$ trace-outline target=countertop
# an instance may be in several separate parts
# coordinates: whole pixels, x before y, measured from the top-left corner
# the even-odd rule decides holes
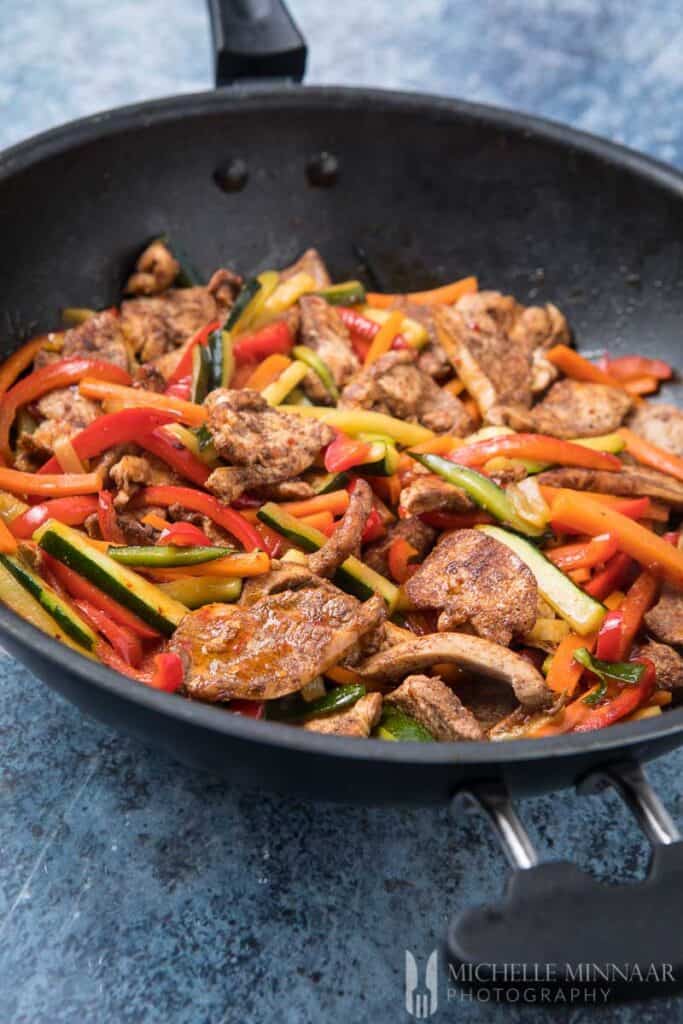
[[[211,1023],[409,1021],[403,1005],[405,948],[422,962],[441,941],[448,918],[457,908],[495,896],[502,885],[505,863],[486,826],[477,816],[451,821],[445,810],[402,810],[305,804],[284,795],[234,790],[223,781],[192,772],[81,715],[6,655],[0,657],[0,1019],[3,1024]],[[674,0],[480,0],[424,0],[412,5],[346,0],[341,16],[314,0],[293,0],[291,6],[310,44],[308,82],[372,85],[438,92],[532,111],[610,137],[674,163],[683,164],[683,23]],[[3,0],[0,28],[0,147],[83,114],[151,97],[211,87],[211,63],[208,24],[203,4],[185,0],[147,1],[56,0],[48,6]],[[643,877],[648,850],[616,797],[582,798],[566,793],[521,804],[521,815],[545,857],[569,857],[611,881]],[[534,1011],[536,1021],[603,1019],[644,1022],[683,1018],[681,1002],[665,1001],[603,1011],[582,1007]],[[528,1007],[443,1001],[433,1020],[528,1021]],[[683,820],[683,751],[659,760],[649,773],[679,825]]]

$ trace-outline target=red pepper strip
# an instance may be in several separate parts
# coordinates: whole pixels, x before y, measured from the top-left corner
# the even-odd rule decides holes
[[[241,699],[235,699],[230,701],[228,707],[231,712],[247,717],[257,719],[261,719],[265,712],[265,702],[261,701],[252,701]]]
[[[175,692],[183,685],[184,677],[184,670],[182,661],[179,655],[174,652],[164,652],[156,655],[154,659],[154,670],[150,678],[141,680],[153,688],[169,692]]]
[[[75,358],[64,360],[45,366],[19,381],[4,395],[0,411],[0,454],[7,458],[11,458],[11,451],[9,443],[10,430],[17,411],[22,406],[37,399],[51,390],[69,386],[87,377],[103,381],[125,385],[131,385],[131,377],[127,372],[114,364],[99,360]]]
[[[490,515],[482,511],[467,513],[452,513],[435,511],[422,513],[419,517],[424,523],[440,530],[453,530],[470,528],[476,525],[494,523],[495,521]]]
[[[196,345],[200,345],[205,346],[211,333],[220,327],[220,322],[215,320],[199,329],[188,344],[175,369],[168,379],[166,393],[168,393],[168,387],[172,386],[186,377],[191,377],[193,365],[193,350]]]
[[[623,645],[623,613],[619,610],[610,610],[604,618],[598,634],[595,652],[597,658],[606,661],[621,661],[621,652]]]
[[[175,383],[170,385],[165,389],[164,394],[170,397],[178,398],[184,401],[190,401],[191,397],[192,385],[191,377],[184,377]]]
[[[638,684],[624,686],[616,696],[605,704],[594,709],[589,709],[587,714],[574,727],[572,731],[578,733],[586,732],[604,728],[625,717],[635,711],[648,700],[654,691],[656,680],[656,671],[654,663],[646,658],[638,658],[633,661],[645,665],[645,670]]]
[[[592,568],[597,565],[608,561],[617,553],[618,547],[617,540],[608,534],[594,538],[587,542],[562,546],[547,551],[546,555],[556,566],[565,571],[583,568]]]
[[[359,313],[350,307],[338,306],[337,311],[340,317],[349,331],[365,340],[369,342],[373,340],[381,325]]]
[[[113,496],[111,492],[103,490],[98,495],[98,522],[101,534],[103,539],[115,544],[125,544],[125,537],[118,523],[116,512],[113,502]]]
[[[0,366],[0,395],[4,394],[15,382],[20,375],[33,361],[38,351],[43,348],[50,336],[42,335],[27,342],[20,348],[9,356]]]
[[[45,552],[41,552],[41,559],[54,577],[69,594],[76,598],[85,600],[105,613],[115,622],[128,628],[143,639],[159,639],[160,633],[153,629],[131,612],[103,593],[93,584],[62,563]]]
[[[176,522],[163,529],[157,541],[157,545],[192,546],[213,546],[214,543],[203,531],[193,524],[186,522]]]
[[[233,353],[237,364],[260,361],[267,356],[276,353],[288,354],[295,342],[289,324],[286,320],[279,320],[267,325],[253,334],[240,336],[233,344]]]
[[[634,639],[642,625],[645,614],[654,603],[656,599],[659,585],[657,580],[651,573],[644,571],[637,578],[628,591],[618,610],[622,620],[621,643],[615,660],[622,661],[627,659]]]
[[[139,637],[126,627],[120,625],[109,618],[107,614],[85,600],[75,600],[74,604],[93,628],[99,632],[111,645],[117,654],[128,664],[135,668],[139,667],[142,661],[143,653],[141,642]]]
[[[403,584],[414,574],[418,567],[417,558],[419,557],[417,549],[404,537],[396,537],[389,547],[387,558],[390,574],[396,583]]]
[[[331,473],[345,471],[351,468],[362,465],[369,461],[372,451],[370,442],[358,441],[339,431],[336,437],[328,446],[325,452],[324,462],[326,470]]]
[[[177,421],[177,416],[171,412],[156,409],[135,407],[103,415],[70,440],[80,460],[98,456],[115,445],[130,443],[166,424]],[[54,456],[40,468],[39,473],[59,473],[60,467]]]
[[[495,437],[456,449],[448,456],[450,460],[462,465],[471,466],[480,466],[493,457],[502,456],[536,459],[540,461],[607,471],[619,471],[622,465],[619,459],[612,454],[596,451],[571,442],[561,440],[540,434],[512,434]]]
[[[604,600],[613,591],[622,589],[632,569],[633,561],[627,554],[619,551],[610,561],[602,572],[596,574],[593,578],[584,588],[585,592],[598,600]]]
[[[385,525],[377,509],[373,507],[370,512],[366,521],[361,537],[362,544],[369,543],[382,537],[386,531]]]
[[[16,538],[23,539],[28,539],[47,519],[52,518],[67,525],[80,525],[91,515],[98,512],[98,499],[93,495],[83,495],[70,497],[53,499],[33,506],[24,513],[17,517],[9,524],[11,531]]]
[[[254,527],[237,511],[218,501],[215,497],[191,488],[167,485],[153,485],[145,488],[134,497],[133,502],[134,506],[147,505],[155,505],[166,507],[177,504],[189,510],[199,512],[207,516],[234,536],[242,545],[246,551],[263,550],[262,539]]]
[[[137,442],[143,448],[160,458],[185,478],[197,485],[203,487],[210,474],[210,469],[177,439],[159,429],[150,434],[146,434],[140,437]]]
[[[601,362],[601,367],[610,375],[624,381],[645,377],[652,377],[658,380],[667,380],[671,378],[673,373],[671,366],[664,361],[637,355],[626,355],[612,359],[607,356]]]

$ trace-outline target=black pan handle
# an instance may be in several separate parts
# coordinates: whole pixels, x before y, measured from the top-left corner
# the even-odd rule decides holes
[[[451,977],[467,989],[518,988],[592,990],[599,1002],[676,991],[683,987],[683,845],[676,827],[636,763],[613,765],[584,779],[578,792],[590,792],[606,782],[615,786],[633,812],[653,847],[647,878],[642,882],[619,885],[602,884],[567,861],[541,863],[501,784],[475,785],[457,795],[475,802],[489,817],[514,868],[499,904],[467,908],[450,923],[447,946]],[[610,990],[607,998],[595,990]]]
[[[305,71],[307,52],[306,43],[285,5],[279,0],[208,0],[215,58],[215,78],[217,87],[229,85],[242,80],[267,79],[287,79],[298,82],[302,80]]]

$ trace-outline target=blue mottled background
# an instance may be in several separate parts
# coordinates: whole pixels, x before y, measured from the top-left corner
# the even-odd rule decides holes
[[[499,892],[504,862],[479,818],[450,823],[445,811],[405,811],[308,805],[282,795],[232,791],[224,782],[190,772],[81,716],[5,655],[0,661],[0,1024],[159,1022],[395,1022],[409,1019],[402,1008],[404,947],[423,959],[440,940],[453,910]],[[293,0],[291,6],[310,43],[309,82],[375,85],[438,92],[534,111],[619,140],[679,165],[683,162],[683,21],[677,0],[419,0],[413,4]],[[209,32],[203,3],[189,0],[55,0],[49,5],[0,0],[0,145],[6,145],[71,118],[149,97],[207,88],[211,84]],[[525,802],[521,815],[547,857],[574,856],[581,865],[612,881],[642,877],[648,856],[645,846],[614,796],[584,800],[567,794]],[[626,1008],[535,1011],[536,1021],[603,1019],[640,1022],[683,1019],[681,1002],[664,1001]],[[530,1009],[463,1004],[440,1009],[434,1020],[528,1021]],[[681,824],[683,754],[663,759],[649,772]]]

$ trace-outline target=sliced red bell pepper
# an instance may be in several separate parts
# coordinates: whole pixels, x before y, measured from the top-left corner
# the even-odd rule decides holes
[[[614,455],[598,451],[567,441],[540,434],[525,434],[521,433],[498,436],[456,449],[448,456],[450,460],[462,465],[476,467],[484,464],[491,458],[500,456],[535,459],[544,462],[608,471],[620,471],[621,461]]]
[[[156,505],[167,507],[177,504],[189,510],[199,512],[207,516],[234,536],[242,545],[246,551],[263,550],[262,540],[255,528],[239,512],[220,502],[215,497],[191,488],[167,485],[153,485],[145,488],[133,498],[133,506]]]
[[[418,567],[418,560],[419,555],[417,550],[405,537],[397,537],[390,543],[387,558],[390,574],[396,583],[403,584],[414,574]]]
[[[192,546],[213,546],[213,541],[198,527],[191,523],[185,522],[176,522],[163,529],[157,541],[157,545]]]
[[[154,659],[154,669],[150,678],[141,680],[151,687],[168,692],[175,692],[183,685],[184,677],[184,670],[182,661],[179,655],[174,652],[163,652],[156,655]]]
[[[178,398],[184,401],[191,401],[192,381],[191,377],[186,376],[170,385],[165,389],[164,394],[170,397]]]
[[[377,509],[373,506],[366,521],[361,537],[362,544],[369,543],[382,537],[386,531],[385,525]]]
[[[179,439],[170,435],[159,429],[140,437],[137,442],[140,446],[158,457],[182,476],[198,486],[204,486],[211,472],[208,466],[195,456]]]
[[[654,691],[656,682],[656,669],[652,661],[646,658],[638,658],[633,661],[645,665],[645,671],[637,684],[624,686],[617,695],[606,703],[589,711],[574,727],[572,731],[578,733],[586,732],[604,728],[629,715],[645,704]]]
[[[171,412],[157,409],[134,407],[103,415],[70,440],[80,459],[88,459],[99,455],[116,445],[136,442],[143,436],[166,424],[177,421],[177,416]],[[60,467],[54,456],[40,468],[39,473],[59,473]]]
[[[629,589],[618,610],[621,617],[621,639],[616,660],[623,660],[628,657],[634,640],[643,623],[645,614],[655,602],[659,587],[657,580],[650,572],[641,572]]]
[[[125,537],[118,523],[116,512],[113,502],[113,496],[111,492],[103,490],[98,494],[98,522],[101,534],[103,539],[115,544],[121,544],[125,543]]]
[[[279,320],[267,325],[254,333],[240,336],[233,344],[233,354],[237,364],[256,362],[274,353],[288,354],[293,346],[294,340],[289,323],[285,320]]]
[[[263,523],[257,522],[255,528],[260,536],[261,548],[272,558],[278,558],[283,552],[285,545],[283,537],[267,526]]]
[[[619,661],[622,657],[621,653],[623,645],[623,614],[619,609],[608,611],[599,630],[595,651],[596,657],[604,661]]]
[[[168,388],[172,386],[185,378],[191,378],[193,361],[193,350],[197,344],[204,346],[208,343],[209,335],[220,327],[220,321],[214,320],[197,331],[187,346],[175,369],[168,379],[166,392],[168,393]]]
[[[67,525],[80,525],[91,515],[98,512],[98,498],[94,495],[80,495],[71,497],[53,499],[33,506],[10,522],[10,530],[17,539],[28,539],[47,519],[52,518]]]
[[[673,373],[671,366],[662,360],[650,358],[638,355],[626,355],[614,358],[605,355],[599,362],[600,367],[611,376],[623,381],[628,381],[639,378],[652,377],[658,380],[667,380],[671,378]]]
[[[617,553],[618,547],[616,539],[607,534],[593,538],[589,542],[561,546],[547,551],[546,557],[565,572],[582,568],[592,568],[597,565],[608,561]]]
[[[328,446],[325,452],[324,461],[326,470],[331,473],[342,472],[368,462],[372,454],[372,447],[370,442],[356,440],[343,433],[338,432],[336,437]]]
[[[93,628],[101,634],[111,645],[116,653],[129,665],[135,668],[139,667],[142,661],[143,655],[142,645],[140,639],[132,630],[113,621],[107,614],[85,600],[75,600],[74,604]]]
[[[261,701],[252,701],[241,699],[233,699],[228,706],[230,711],[243,716],[258,719],[263,718],[265,711],[265,702]]]
[[[103,593],[93,584],[65,565],[45,552],[41,552],[41,560],[64,589],[75,598],[85,600],[105,613],[114,621],[130,629],[143,639],[153,640],[161,638],[159,633],[131,612]]]
[[[593,578],[583,589],[590,595],[598,600],[603,600],[615,590],[622,590],[631,573],[634,562],[626,553],[620,552],[611,559],[602,572],[596,574]]]
[[[74,358],[60,361],[43,367],[20,380],[4,394],[0,410],[0,454],[9,459],[12,455],[9,443],[10,432],[16,413],[20,407],[36,400],[50,391],[74,384],[86,377],[117,384],[131,385],[131,377],[126,371],[111,363],[100,360]]]
[[[368,342],[372,341],[379,330],[380,324],[361,314],[349,307],[341,306],[336,306],[337,312],[347,328],[351,333],[356,335]]]

